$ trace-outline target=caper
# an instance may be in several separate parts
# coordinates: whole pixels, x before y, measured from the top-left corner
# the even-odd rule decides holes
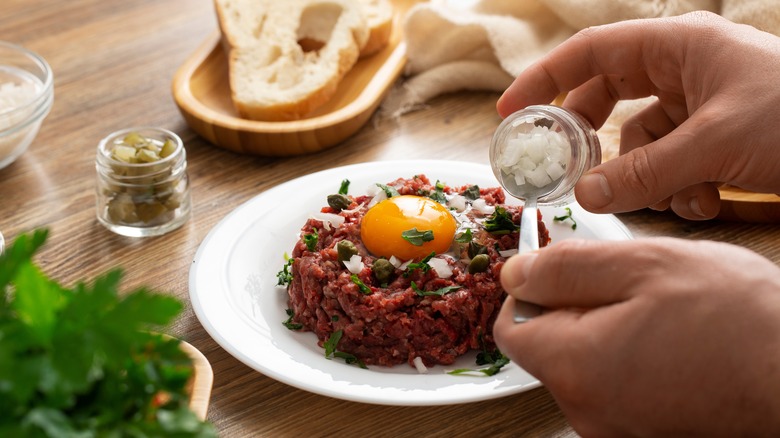
[[[334,211],[339,212],[342,210],[346,209],[350,206],[351,202],[350,198],[345,195],[341,194],[332,194],[327,196],[327,203]]]
[[[170,139],[167,139],[163,145],[160,152],[160,156],[163,158],[170,156],[176,149],[176,145],[174,141]]]
[[[474,258],[478,255],[487,253],[487,248],[483,245],[482,245],[477,242],[473,240],[469,242],[467,251],[470,258]]]
[[[352,242],[348,240],[342,240],[337,243],[336,247],[338,254],[338,261],[348,261],[354,255],[358,255],[358,250]]]
[[[380,258],[375,260],[372,266],[372,271],[376,279],[381,283],[388,283],[392,276],[395,271],[395,267],[386,259]]]
[[[480,272],[484,272],[488,269],[489,263],[489,256],[486,254],[479,254],[473,257],[468,267],[468,272],[472,274]]]

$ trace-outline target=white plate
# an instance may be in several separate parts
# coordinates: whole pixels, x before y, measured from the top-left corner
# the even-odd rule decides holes
[[[475,367],[475,353],[466,355],[452,366],[430,368],[428,374],[419,374],[413,367],[402,365],[391,367],[370,366],[368,370],[345,364],[343,360],[328,360],[311,332],[301,333],[289,330],[281,324],[286,318],[286,291],[277,286],[277,273],[284,263],[283,255],[291,252],[301,227],[309,215],[325,205],[327,195],[338,191],[342,179],[350,179],[349,194],[363,194],[377,182],[386,183],[400,177],[409,178],[416,174],[424,174],[433,181],[438,179],[450,185],[478,184],[481,188],[499,186],[488,165],[449,161],[391,161],[366,163],[336,168],[301,177],[272,188],[241,205],[217,224],[200,245],[190,272],[189,284],[190,297],[197,316],[210,335],[229,353],[247,365],[277,380],[308,391],[345,400],[392,405],[441,405],[485,400],[520,392],[539,386],[540,382],[512,362],[493,377],[451,376],[445,370]],[[573,237],[586,239],[617,240],[631,239],[631,233],[613,215],[592,215],[573,203],[571,208],[578,225],[576,230],[571,229],[570,223],[553,223],[552,216],[566,213],[563,208],[541,208],[553,242]]]

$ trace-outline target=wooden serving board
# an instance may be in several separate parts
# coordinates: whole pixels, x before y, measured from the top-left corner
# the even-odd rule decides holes
[[[764,194],[751,192],[730,186],[724,186],[719,189],[721,198],[721,210],[718,216],[719,219],[734,221],[750,222],[757,223],[776,223],[780,222],[780,196],[773,194]]]
[[[211,366],[206,357],[192,345],[184,341],[180,341],[180,348],[192,359],[194,370],[193,377],[189,383],[190,397],[189,407],[196,415],[200,420],[206,420],[213,382],[213,371]]]
[[[174,98],[184,118],[192,129],[215,145],[236,152],[267,156],[290,156],[316,152],[339,143],[353,134],[366,123],[401,73],[406,61],[402,32],[402,17],[418,0],[392,0],[395,14],[392,33],[388,45],[378,53],[359,60],[341,81],[337,93],[325,104],[305,119],[286,122],[259,122],[240,118],[233,106],[229,85],[228,62],[221,41],[221,34],[216,32],[208,37],[202,44],[180,67],[174,77],[172,88]]]

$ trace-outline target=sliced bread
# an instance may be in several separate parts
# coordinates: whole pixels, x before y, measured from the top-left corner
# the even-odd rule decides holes
[[[394,12],[393,7],[389,0],[358,0],[361,6],[370,31],[370,34],[367,42],[361,50],[360,55],[361,58],[378,52],[388,44],[392,31]]]
[[[221,29],[228,49],[230,86],[233,101],[241,117],[254,120],[283,121],[300,119],[330,99],[343,76],[354,64],[368,41],[370,31],[361,6],[353,0],[214,0]]]

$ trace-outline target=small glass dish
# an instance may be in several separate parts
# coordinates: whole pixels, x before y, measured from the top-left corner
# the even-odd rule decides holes
[[[0,170],[10,164],[25,152],[37,134],[43,120],[49,112],[53,103],[53,73],[45,59],[33,52],[15,44],[0,41]]]
[[[191,204],[190,189],[187,171],[186,151],[179,136],[167,129],[148,127],[138,127],[113,132],[99,142],[96,155],[97,186],[96,203],[98,221],[111,231],[124,236],[139,237],[162,235],[183,225],[190,216]]]

